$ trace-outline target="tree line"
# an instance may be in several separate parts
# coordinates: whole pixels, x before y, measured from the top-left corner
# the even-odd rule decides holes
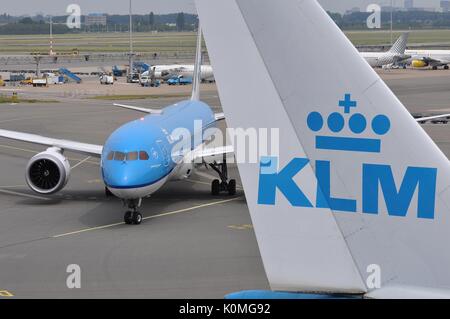
[[[179,13],[159,15],[151,13],[144,15],[133,15],[133,31],[138,32],[161,31],[195,31],[198,25],[198,19],[196,15],[184,13]],[[15,17],[5,13],[0,16],[0,35],[49,34],[49,29],[50,17],[44,17],[40,15],[32,17]],[[93,31],[110,32],[129,32],[129,15],[107,15],[107,26],[85,26],[86,16],[81,16],[82,29],[70,29],[66,26],[67,16],[58,16],[52,17],[54,34],[76,33]]]
[[[450,13],[440,12],[418,11],[394,11],[393,14],[394,29],[446,29],[450,28]],[[342,15],[338,13],[329,13],[329,14],[339,27],[344,30],[362,30],[367,29],[367,19],[371,13],[363,12],[354,12],[350,14]],[[391,12],[382,12],[381,14],[382,28],[390,28],[391,18]]]
[[[198,23],[198,18],[195,14],[179,13],[158,15],[151,12],[147,14],[133,15],[133,31],[138,32],[161,31],[192,31],[196,30]],[[399,11],[393,13],[394,25],[394,29],[443,29],[450,28],[450,13],[419,11]],[[15,17],[5,13],[0,15],[0,34],[4,35],[39,34],[49,34],[49,18],[39,15],[32,17]],[[68,16],[59,16],[53,17],[53,33],[58,34],[88,32],[125,32],[129,31],[129,15],[107,15],[107,26],[95,26],[87,27],[84,23],[86,16],[81,17],[82,25],[82,29],[69,29],[65,24]],[[329,12],[329,14],[339,27],[344,30],[362,30],[367,29],[366,21],[370,13],[362,12],[356,12],[349,14],[341,15],[343,14]],[[390,28],[390,12],[382,12],[382,28]]]

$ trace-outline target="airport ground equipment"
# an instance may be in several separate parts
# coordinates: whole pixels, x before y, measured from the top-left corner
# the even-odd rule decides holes
[[[126,71],[119,69],[120,68],[116,65],[115,65],[112,70],[114,76],[117,77],[122,77]]]
[[[114,83],[114,77],[112,75],[104,74],[100,76],[100,84],[105,85],[113,85]]]
[[[33,87],[44,87],[48,85],[48,83],[47,78],[36,78],[32,80],[32,83]]]
[[[178,77],[173,77],[168,80],[167,79],[167,84],[170,85],[189,85],[193,83],[193,79],[189,77],[177,76]]]
[[[77,83],[81,83],[82,79],[73,73],[69,70],[65,68],[60,68],[59,71],[62,74],[66,76],[70,79],[76,82]]]

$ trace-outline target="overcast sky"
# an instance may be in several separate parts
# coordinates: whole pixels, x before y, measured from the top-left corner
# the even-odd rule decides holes
[[[115,13],[124,14],[128,12],[128,1],[124,0],[15,0],[13,1],[1,0],[2,4],[0,8],[0,12],[5,12],[14,15],[22,15],[26,14],[31,15],[38,13],[57,15],[64,15],[66,9],[69,4],[75,3],[80,5],[83,14],[92,13]],[[146,13],[153,11],[156,13],[170,13],[183,11],[186,12],[195,12],[194,0],[133,0],[134,13]],[[381,5],[389,4],[391,0],[318,0],[327,10],[338,12],[342,12],[348,9],[356,6],[364,9],[369,3],[377,3]],[[433,6],[439,7],[440,0],[415,0],[416,6],[424,6],[428,7]],[[403,0],[393,0],[397,6],[403,6]]]

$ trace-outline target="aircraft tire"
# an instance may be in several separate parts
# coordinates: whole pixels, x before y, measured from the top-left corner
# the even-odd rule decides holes
[[[143,218],[141,214],[142,213],[136,212],[135,211],[132,215],[132,223],[135,225],[140,225],[142,222]]]
[[[215,181],[214,179],[211,185],[211,194],[214,196],[216,196],[220,194],[220,182],[217,178]]]
[[[230,196],[234,196],[236,193],[236,180],[233,179],[229,181],[227,188],[228,188],[228,192]]]
[[[124,216],[124,220],[125,224],[130,225],[133,223],[132,216],[133,218],[132,214],[133,215],[131,211],[127,211]]]

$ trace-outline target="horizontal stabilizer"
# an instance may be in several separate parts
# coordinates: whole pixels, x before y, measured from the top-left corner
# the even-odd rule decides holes
[[[162,114],[163,111],[161,110],[155,109],[151,109],[140,107],[127,105],[121,104],[116,104],[115,102],[114,106],[122,108],[136,111],[149,114]]]
[[[420,118],[414,119],[419,123],[428,121],[433,120],[445,118],[449,118],[450,116],[450,114],[442,114],[444,115],[439,115],[427,117]]]

